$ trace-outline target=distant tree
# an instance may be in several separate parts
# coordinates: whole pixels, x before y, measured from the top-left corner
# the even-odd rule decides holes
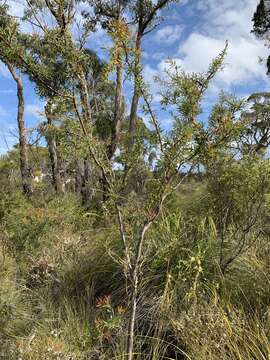
[[[47,122],[44,133],[47,142],[51,165],[52,175],[52,182],[56,192],[60,193],[63,192],[63,185],[60,172],[60,165],[59,156],[57,148],[57,145],[54,128],[54,104],[51,99],[47,103],[45,107],[45,113]]]
[[[264,39],[268,44],[269,42],[270,20],[270,4],[269,0],[260,0],[260,1],[255,12],[253,16],[253,31],[255,35],[259,38]],[[267,60],[267,70],[269,74],[270,72],[270,55]]]
[[[265,154],[270,144],[270,93],[254,93],[248,98],[248,102],[251,106],[250,109],[242,114],[242,118],[245,128],[242,134],[241,139],[244,153],[254,153],[260,156]]]

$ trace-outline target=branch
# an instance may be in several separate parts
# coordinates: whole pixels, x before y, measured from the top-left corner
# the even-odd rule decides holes
[[[160,126],[151,108],[151,106],[143,89],[142,86],[139,86],[141,92],[144,100],[145,102],[150,115],[155,128],[157,134],[160,147],[162,154],[164,151],[162,139],[161,133]]]
[[[124,247],[126,257],[128,264],[129,271],[130,273],[132,269],[132,265],[129,254],[129,251],[126,239],[125,234],[123,222],[122,215],[120,210],[118,206],[119,205],[115,205],[117,211],[119,227],[122,240]]]
[[[150,13],[148,17],[142,24],[142,28],[141,31],[143,35],[145,31],[149,24],[154,18],[157,12],[169,3],[170,0],[159,0],[156,5]]]
[[[138,82],[139,86],[139,90],[141,93],[145,102],[150,115],[156,131],[157,133],[159,143],[162,154],[164,151],[160,126],[151,108],[151,106],[143,89],[142,85]],[[126,61],[129,67],[132,69],[132,66],[128,58],[128,52],[125,44],[123,42],[123,49],[124,47]]]
[[[96,155],[89,141],[89,135],[84,124],[79,112],[78,107],[76,102],[75,93],[73,96],[73,102],[75,110],[77,115],[83,132],[86,138],[90,154],[96,164],[101,171],[102,173],[102,175],[106,182],[106,183],[110,189],[111,188],[111,184],[107,176],[107,173],[104,167],[99,160]]]

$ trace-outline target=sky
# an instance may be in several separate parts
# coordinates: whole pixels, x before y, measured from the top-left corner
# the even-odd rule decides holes
[[[219,54],[225,45],[225,41],[228,40],[229,46],[224,69],[216,77],[209,90],[204,104],[206,113],[216,100],[221,90],[231,93],[240,97],[246,97],[254,92],[269,91],[270,80],[266,73],[266,68],[258,59],[268,57],[268,50],[264,45],[263,41],[258,40],[251,32],[252,28],[252,17],[259,0],[183,0],[178,3],[172,5],[161,14],[164,19],[154,31],[145,37],[143,47],[144,80],[148,83],[153,94],[153,106],[161,118],[161,123],[164,129],[169,129],[171,120],[159,111],[159,89],[154,80],[155,75],[161,76],[167,66],[167,59],[172,57],[183,70],[193,72],[202,72],[206,71],[213,58]],[[7,152],[18,140],[17,134],[16,109],[17,104],[16,87],[6,67],[0,63],[0,154]],[[42,119],[42,114],[44,107],[44,102],[35,93],[33,83],[32,85],[24,75],[25,105],[26,126],[31,129],[35,128]],[[89,38],[87,45],[105,59],[108,53],[109,41],[101,28]],[[22,16],[22,0],[10,1],[10,12],[16,16]],[[31,27],[26,24],[22,26],[24,31],[31,31]]]

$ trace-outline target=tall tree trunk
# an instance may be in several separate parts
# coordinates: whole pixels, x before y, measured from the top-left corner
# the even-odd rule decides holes
[[[121,127],[123,111],[123,93],[122,95],[123,87],[123,76],[122,65],[117,65],[116,70],[116,77],[115,96],[114,117],[113,121],[112,130],[111,142],[108,149],[107,155],[109,160],[112,160],[119,142],[119,139]],[[109,196],[108,191],[108,185],[104,176],[100,180],[102,191],[102,198],[104,202],[107,201]]]
[[[142,35],[140,30],[139,28],[136,40],[135,49],[136,55],[135,53],[136,58],[134,72],[134,85],[132,101],[129,120],[129,133],[130,139],[129,144],[131,150],[133,146],[135,141],[136,129],[137,113],[140,94],[139,84],[138,84],[140,73],[141,51],[141,45]]]
[[[13,65],[7,62],[6,64],[11,74],[17,85],[18,110],[17,111],[17,119],[19,134],[19,140],[20,162],[20,166],[22,181],[22,185],[23,191],[27,196],[31,195],[33,191],[32,186],[32,182],[31,173],[29,165],[27,146],[26,133],[24,114],[24,102],[23,85],[21,77],[17,74],[15,69]]]
[[[52,183],[57,193],[62,193],[63,191],[63,185],[60,173],[59,159],[57,151],[57,146],[56,141],[53,135],[49,132],[48,136],[46,134],[46,139],[48,146],[49,155],[50,159],[52,175]],[[47,119],[47,124],[50,126],[48,127],[52,126],[52,119],[51,104],[52,103],[48,102],[45,108],[45,112]]]
[[[87,123],[92,121],[92,113],[90,103],[89,88],[88,90],[87,80],[83,70],[80,70],[78,77],[80,81],[79,88],[81,103],[82,108],[86,123],[87,125]]]
[[[111,160],[116,150],[119,141],[119,137],[121,128],[122,116],[123,108],[122,104],[123,104],[122,100],[123,96],[122,92],[123,90],[123,76],[122,65],[117,65],[116,70],[116,78],[115,97],[114,118],[112,133],[111,144],[110,144],[108,156],[110,160]]]

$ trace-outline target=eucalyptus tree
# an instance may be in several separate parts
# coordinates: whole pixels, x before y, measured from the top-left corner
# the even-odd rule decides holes
[[[141,88],[140,84],[141,80],[141,61],[142,45],[143,37],[152,31],[157,25],[159,20],[159,12],[167,6],[173,1],[171,0],[160,0],[156,1],[142,0],[138,0],[131,4],[131,15],[133,24],[136,28],[135,40],[134,49],[134,58],[132,66],[133,78],[134,85],[131,106],[129,118],[129,128],[130,144],[131,148],[134,143],[135,136],[136,132],[136,123],[139,99],[141,95]]]
[[[145,101],[149,107],[148,99],[146,99],[147,90],[143,80],[141,58],[142,45],[143,37],[149,33],[157,26],[160,19],[159,12],[168,5],[171,1],[139,1],[117,0],[112,1],[100,0],[95,0],[95,13],[98,20],[106,30],[112,40],[113,44],[110,50],[110,59],[108,69],[111,73],[115,69],[115,92],[114,123],[112,137],[108,150],[108,158],[112,159],[116,149],[119,145],[120,136],[122,128],[125,140],[125,147],[121,149],[121,159],[124,159],[127,174],[132,175],[135,179],[142,170],[143,162],[143,149],[141,133],[143,126],[141,120],[137,115],[138,110],[139,98],[143,95]],[[131,106],[128,116],[124,116],[123,88],[123,77],[133,80],[133,91],[125,97],[131,99]],[[125,121],[130,124],[126,130]],[[135,182],[132,179],[129,188],[132,188],[131,184]],[[133,156],[129,156],[132,150]],[[131,175],[126,178],[131,179]],[[150,144],[148,138],[147,143]]]
[[[95,22],[86,18],[84,25],[80,27],[81,34],[76,38],[73,34],[76,21],[76,12],[77,10],[75,1],[50,1],[33,1],[29,3],[26,13],[26,18],[32,22],[36,22],[40,32],[30,35],[25,39],[27,48],[34,61],[34,66],[40,67],[40,71],[33,72],[31,68],[30,71],[34,80],[46,97],[58,96],[65,100],[77,121],[79,121],[86,142],[90,144],[90,139],[94,133],[98,133],[105,143],[108,140],[105,134],[107,131],[108,136],[112,136],[112,117],[111,113],[112,105],[111,100],[113,95],[110,81],[104,81],[103,75],[105,64],[97,57],[95,53],[86,47],[87,34],[93,30],[92,24]],[[51,17],[54,21],[54,25],[50,28],[43,24],[41,19],[43,15],[44,22],[44,13]],[[89,148],[88,155],[84,154],[85,174],[89,173],[86,159],[89,157]],[[108,155],[105,150],[104,156]],[[107,122],[105,126],[105,118]]]
[[[8,6],[3,6],[6,14],[6,24],[2,16],[2,20],[0,37],[2,44],[1,48],[5,50],[9,57],[20,70],[29,76],[30,80],[35,82],[38,95],[50,99],[46,107],[45,115],[49,115],[48,122],[51,128],[53,126],[50,113],[52,112],[48,110],[49,104],[51,108],[52,99],[58,92],[64,90],[67,84],[67,73],[61,61],[55,61],[52,57],[52,47],[50,47],[48,39],[42,39],[36,31],[31,34],[21,32],[19,24],[17,20],[8,14]],[[57,157],[56,144],[52,133],[47,137],[52,169],[52,176],[53,184],[57,191],[61,191],[62,188]],[[40,30],[46,27],[41,21],[34,10],[34,2],[28,2],[28,5],[33,13],[36,23],[32,23]],[[68,26],[68,19],[62,19],[61,32]],[[25,19],[31,20],[29,9],[25,8],[26,12]],[[8,35],[7,20],[13,27]],[[42,2],[36,2],[36,6],[41,7]],[[67,12],[71,12],[70,7]],[[58,22],[61,22],[59,17]]]
[[[98,20],[103,28],[107,31],[113,42],[113,48],[111,49],[110,60],[110,64],[109,68],[115,69],[115,90],[114,103],[113,124],[112,128],[111,141],[108,147],[108,156],[110,160],[114,155],[119,142],[121,127],[123,120],[124,105],[123,94],[123,85],[124,51],[123,46],[127,41],[129,35],[125,18],[124,13],[128,3],[128,0],[118,0],[112,1],[96,0],[94,9]]]
[[[84,48],[86,35],[92,28],[90,22],[82,28],[82,37],[74,38],[72,32],[75,25],[76,1],[40,1],[28,1],[25,8],[24,20],[30,22],[34,28],[33,33],[17,33],[19,48],[14,48],[6,44],[6,40],[3,36],[3,42],[16,61],[18,67],[35,83],[38,95],[46,99],[45,113],[48,117],[49,129],[54,126],[54,119],[63,121],[64,114],[70,115],[72,113],[79,120],[84,133],[93,121],[93,108],[98,112],[97,105],[97,78],[101,76],[102,65],[94,53]],[[52,132],[47,136],[52,168],[52,177],[54,186],[59,192],[62,188],[57,156],[56,143]],[[57,114],[59,99],[65,100],[65,109],[61,106],[61,113]]]
[[[65,66],[65,62],[60,58],[57,59],[57,53],[53,52],[52,44],[49,44],[46,38],[36,34],[21,34],[21,41],[28,54],[28,62],[24,68],[31,81],[35,83],[36,92],[41,97],[46,100],[44,111],[47,121],[47,126],[42,126],[42,130],[47,142],[51,165],[52,179],[52,183],[56,192],[60,193],[64,191],[63,184],[64,180],[61,174],[61,157],[57,148],[57,141],[56,137],[57,129],[55,123],[64,121],[64,115],[70,111],[71,107],[71,102],[68,97],[68,91],[71,86],[68,70]],[[61,99],[61,92],[66,99],[65,105]],[[63,26],[60,31],[64,31]],[[65,21],[65,27],[67,26]]]
[[[20,164],[23,192],[29,197],[32,193],[32,189],[31,170],[29,166],[27,143],[27,132],[25,124],[25,114],[24,95],[22,79],[16,68],[16,59],[10,49],[11,48],[16,50],[19,46],[18,39],[19,30],[18,25],[7,13],[8,8],[4,5],[0,5],[0,60],[7,66],[12,77],[16,83],[17,89],[18,108],[17,109],[17,119],[19,135]],[[5,46],[7,42],[9,46]],[[3,42],[3,37],[6,41]]]
[[[114,138],[111,145],[111,154],[112,154],[118,137],[120,120],[116,121],[121,112],[121,109],[122,77],[123,57],[126,57],[128,67],[128,71],[131,75],[133,79],[133,91],[131,95],[131,106],[129,114],[129,149],[131,150],[134,144],[136,133],[136,125],[139,100],[141,95],[142,75],[141,57],[142,49],[142,41],[145,36],[155,29],[161,19],[159,16],[160,11],[170,4],[173,0],[160,0],[156,1],[136,0],[138,1],[122,0],[109,1],[105,0],[96,0],[95,3],[96,14],[100,17],[103,25],[108,31],[114,42],[113,60],[116,68],[115,117],[115,131]],[[135,28],[135,34],[132,34]]]

